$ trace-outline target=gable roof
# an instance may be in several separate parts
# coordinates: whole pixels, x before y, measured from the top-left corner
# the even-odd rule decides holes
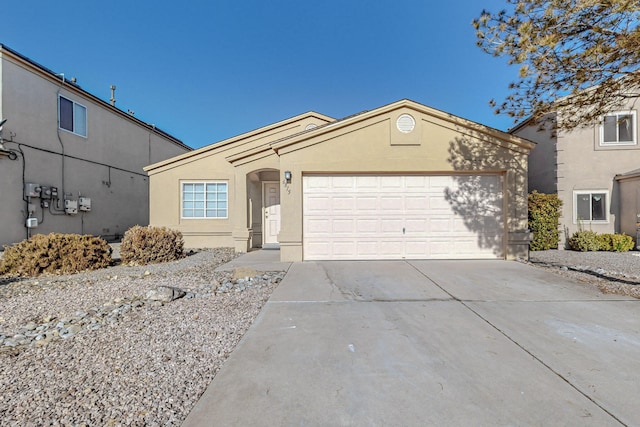
[[[315,137],[342,129],[375,117],[383,115],[402,108],[408,108],[432,117],[452,124],[470,132],[476,132],[498,140],[516,150],[530,150],[534,148],[536,143],[514,135],[427,106],[408,99],[401,100],[372,110],[367,110],[338,120],[312,111],[226,139],[204,147],[143,168],[147,172],[156,170],[170,165],[175,167],[182,163],[188,162],[227,149],[232,152],[224,158],[229,162],[233,163],[249,157],[270,152],[277,154],[282,150]],[[322,125],[293,134],[273,139],[266,139],[277,135],[277,130],[307,118],[317,118],[326,122]],[[248,148],[244,150],[231,150],[261,138],[265,138],[265,142]]]
[[[195,160],[203,156],[227,149],[240,147],[243,145],[273,136],[285,130],[292,125],[306,119],[316,119],[326,122],[334,122],[335,118],[311,111],[290,118],[237,135],[192,151],[145,167],[144,170],[148,172],[157,169],[170,165],[175,165]],[[247,153],[251,153],[257,150],[261,152],[264,148],[269,149],[272,139],[269,139],[255,147],[240,151],[238,154]],[[308,131],[312,131],[318,128],[313,128]]]
[[[284,148],[301,142],[313,136],[314,137],[353,125],[353,124],[403,108],[409,108],[424,114],[460,127],[467,130],[477,132],[500,140],[506,143],[511,144],[529,150],[535,147],[536,143],[525,139],[445,112],[416,102],[408,99],[401,100],[372,110],[367,111],[327,124],[321,128],[315,129],[313,133],[305,133],[275,142],[270,147],[277,153]]]

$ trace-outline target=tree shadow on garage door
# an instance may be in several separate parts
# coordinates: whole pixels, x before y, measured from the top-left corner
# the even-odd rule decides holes
[[[527,190],[526,186],[527,168],[527,150],[512,143],[500,140],[482,133],[460,128],[460,132],[466,134],[450,141],[448,150],[449,154],[448,160],[455,171],[454,179],[455,185],[445,189],[445,198],[455,212],[463,221],[466,228],[477,235],[477,243],[480,248],[491,250],[497,257],[505,256],[505,232],[527,230]]]

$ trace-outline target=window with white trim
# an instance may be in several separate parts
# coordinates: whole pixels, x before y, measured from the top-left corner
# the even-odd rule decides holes
[[[215,182],[186,182],[182,183],[182,199],[181,212],[182,218],[188,219],[207,218],[228,218],[228,182]]]
[[[84,137],[87,137],[87,109],[82,105],[60,95],[58,99],[59,128]]]
[[[600,128],[600,146],[636,145],[637,141],[637,125],[636,110],[625,112],[613,112],[604,116]]]
[[[585,222],[607,222],[608,220],[607,214],[608,208],[608,191],[604,190],[597,190],[593,191],[574,191],[574,223]]]

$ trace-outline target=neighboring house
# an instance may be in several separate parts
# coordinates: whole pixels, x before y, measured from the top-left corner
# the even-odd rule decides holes
[[[0,45],[0,118],[2,122],[0,139],[0,246],[18,242],[33,234],[54,232],[94,234],[110,239],[119,238],[130,226],[148,224],[148,177],[142,168],[146,165],[187,152],[191,149],[177,139],[119,109],[87,92],[74,82],[47,69],[4,45]]]
[[[582,229],[603,233],[623,233],[636,237],[636,215],[640,214],[640,176],[637,171],[640,166],[640,147],[638,143],[638,113],[634,106],[636,100],[630,100],[629,104],[604,116],[601,121],[590,126],[567,132],[557,127],[558,113],[551,114],[542,123],[535,123],[530,120],[523,122],[509,132],[537,143],[529,158],[529,191],[536,190],[543,193],[557,193],[563,203],[561,219],[561,240],[560,247],[564,247],[567,239],[577,230]]]
[[[510,258],[527,256],[529,234],[527,228],[527,157],[534,144],[521,138],[406,100],[338,120],[312,111],[146,167],[150,180],[150,224],[180,230],[188,247],[230,246],[241,252],[258,247],[278,247],[283,261],[346,259]]]

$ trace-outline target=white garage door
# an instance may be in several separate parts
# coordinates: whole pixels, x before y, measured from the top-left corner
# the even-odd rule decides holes
[[[502,177],[498,175],[406,176],[385,175],[340,176],[311,175],[303,177],[303,242],[304,260],[421,259],[503,258],[503,192]]]

